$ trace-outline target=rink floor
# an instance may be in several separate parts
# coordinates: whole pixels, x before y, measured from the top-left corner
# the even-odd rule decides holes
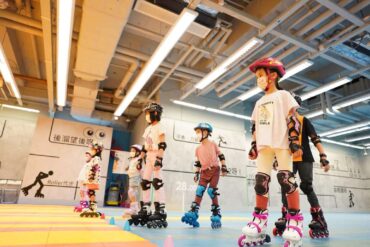
[[[194,229],[180,222],[181,213],[170,212],[168,217],[169,227],[165,229],[148,229],[144,227],[131,227],[131,232],[123,231],[125,220],[121,218],[123,210],[116,208],[103,208],[106,215],[106,220],[94,219],[82,219],[76,214],[72,212],[74,208],[65,206],[4,205],[0,205],[0,246],[47,247],[51,246],[106,247],[130,246],[134,247],[145,246],[164,246],[165,239],[170,235],[173,239],[175,247],[192,247],[196,246],[221,247],[237,246],[237,239],[240,235],[242,226],[248,221],[248,213],[224,212],[222,217],[223,225],[222,229],[211,230],[208,212],[201,212],[200,228]],[[329,225],[330,239],[313,240],[308,237],[308,226],[304,230],[304,246],[370,246],[370,213],[327,213],[326,217]],[[272,237],[272,242],[264,246],[282,246],[283,242],[280,237]],[[269,232],[272,232],[273,221],[281,214],[270,212]],[[310,216],[305,213],[305,227],[310,222]],[[115,220],[115,225],[108,225],[112,216]]]

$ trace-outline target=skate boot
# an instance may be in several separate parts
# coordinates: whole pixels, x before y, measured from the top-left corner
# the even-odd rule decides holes
[[[141,207],[141,208],[137,214],[133,214],[129,220],[129,224],[132,225],[133,223],[136,227],[137,226],[140,224],[141,226],[145,226],[147,224],[148,220],[151,215],[151,203],[149,202],[145,203],[141,201],[140,203]]]
[[[281,236],[283,233],[286,227],[287,218],[286,220],[286,218],[287,210],[283,205],[282,210],[282,217],[278,219],[275,223],[275,227],[273,229],[273,235],[276,236]]]
[[[127,210],[125,212],[123,216],[123,218],[126,218],[131,216],[134,215],[138,214],[139,210],[139,207],[138,202],[134,202],[130,203],[130,208]]]
[[[211,207],[212,214],[210,218],[211,222],[211,226],[213,230],[214,229],[221,228],[221,217],[222,217],[220,213],[220,207],[218,205],[214,205],[214,203]]]
[[[243,234],[239,237],[238,242],[239,247],[252,246],[262,245],[265,243],[269,243],[271,240],[270,236],[266,233],[267,224],[268,216],[268,211],[266,210],[262,210],[258,208],[255,208],[255,210],[253,214],[253,220],[246,225],[242,230]]]
[[[181,221],[194,227],[198,227],[200,226],[198,221],[197,221],[199,216],[198,213],[199,209],[199,205],[195,202],[192,202],[191,209],[187,212],[184,215],[181,219]]]
[[[302,230],[303,228],[303,217],[299,210],[288,210],[286,217],[287,219],[287,225],[285,230],[282,236],[285,240],[284,247],[299,247],[303,246],[302,240],[303,234]]]
[[[147,226],[149,229],[152,228],[160,228],[164,227],[165,229],[168,225],[168,222],[166,221],[167,215],[165,211],[165,205],[164,203],[154,202],[155,210],[155,211],[148,219]]]
[[[80,204],[77,206],[75,206],[74,211],[75,212],[81,213],[82,211],[86,211],[83,209],[88,209],[88,201],[80,201]]]
[[[327,228],[327,224],[323,215],[323,212],[320,207],[315,207],[317,208],[311,208],[312,221],[311,222],[309,225],[310,231],[309,229],[309,234],[311,238],[328,238],[329,236],[329,232]]]
[[[99,218],[104,218],[104,214],[101,213],[97,211],[97,202],[95,201],[90,201],[90,204],[87,210],[81,210],[83,211],[80,215],[80,217],[89,217],[96,218],[101,217]]]

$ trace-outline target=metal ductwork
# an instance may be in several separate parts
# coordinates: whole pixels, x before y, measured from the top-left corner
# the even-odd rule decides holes
[[[188,6],[188,3],[180,0],[152,0],[148,1],[144,0],[138,0],[135,6],[134,10],[140,13],[160,21],[169,25],[173,25],[178,16],[184,8]],[[211,30],[213,28],[214,28],[217,22],[217,17],[210,14],[201,9],[197,8],[196,10],[199,14],[195,21],[190,26],[187,31],[188,32],[201,38],[205,38]]]
[[[81,25],[78,42],[76,65],[75,64],[74,74],[76,78],[73,93],[73,97],[71,107],[71,115],[82,117],[90,117],[95,109],[96,98],[99,88],[99,83],[106,78],[106,74],[110,63],[115,51],[123,29],[127,22],[135,0],[119,0],[115,1],[93,0],[83,2],[83,8]]]

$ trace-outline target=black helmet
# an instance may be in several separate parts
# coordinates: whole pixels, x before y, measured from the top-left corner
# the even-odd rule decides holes
[[[145,113],[148,112],[150,113],[150,118],[152,122],[156,121],[160,121],[161,119],[161,115],[163,111],[163,107],[160,105],[154,102],[152,102],[148,104],[143,110]]]

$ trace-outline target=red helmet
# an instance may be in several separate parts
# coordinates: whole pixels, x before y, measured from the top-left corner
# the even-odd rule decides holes
[[[270,58],[264,58],[256,60],[254,63],[249,66],[250,71],[254,73],[255,73],[258,68],[265,68],[269,70],[271,69],[276,70],[280,77],[283,77],[285,74],[285,69],[283,63],[278,60],[274,58],[268,57]],[[269,73],[269,71],[266,72]]]

